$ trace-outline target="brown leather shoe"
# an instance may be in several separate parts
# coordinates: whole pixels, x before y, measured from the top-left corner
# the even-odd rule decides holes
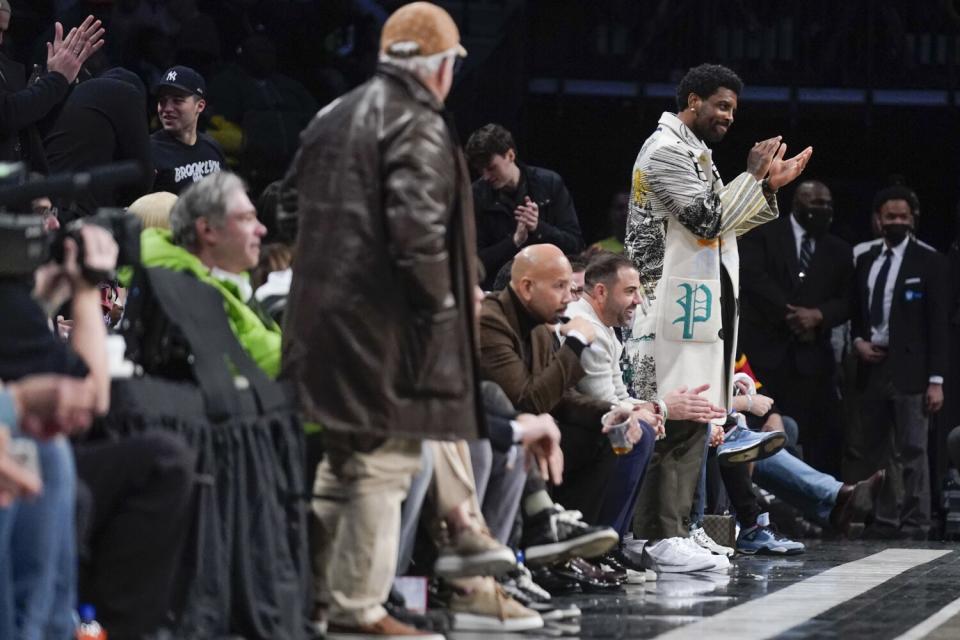
[[[830,515],[830,524],[843,535],[849,537],[852,523],[862,523],[868,515],[873,511],[876,499],[885,480],[885,470],[879,470],[867,479],[852,485],[844,483],[838,494],[836,504]]]
[[[373,637],[386,639],[395,638],[416,638],[420,640],[444,640],[444,636],[433,632],[423,631],[403,623],[389,615],[387,615],[371,625],[347,626],[329,623],[326,636],[327,640],[351,640],[361,637]]]

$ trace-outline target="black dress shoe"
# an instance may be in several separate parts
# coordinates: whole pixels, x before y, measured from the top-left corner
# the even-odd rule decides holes
[[[558,574],[549,568],[545,567],[538,567],[536,568],[530,568],[534,582],[554,596],[582,593],[582,589],[579,581],[571,577]]]
[[[642,573],[645,571],[645,567],[643,567],[641,562],[632,558],[621,549],[617,548],[610,553],[607,557],[615,560],[622,568],[631,570]]]
[[[906,540],[909,536],[909,532],[905,532],[891,526],[878,524],[875,523],[865,528],[863,532],[862,538],[866,540]]]
[[[906,539],[913,541],[927,541],[929,538],[929,533],[924,529],[912,527],[903,527],[900,532],[904,537]]]
[[[579,558],[553,568],[553,573],[578,582],[583,593],[600,593],[619,592],[622,588],[622,582],[608,575],[600,569]]]

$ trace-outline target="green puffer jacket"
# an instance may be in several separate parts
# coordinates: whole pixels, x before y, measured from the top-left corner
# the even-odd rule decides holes
[[[210,275],[209,270],[196,256],[172,242],[170,230],[150,228],[143,231],[141,237],[141,260],[145,267],[157,267],[190,273],[203,282],[217,289],[224,297],[224,306],[231,329],[243,347],[261,369],[273,379],[279,374],[281,354],[281,330],[271,321],[265,321],[245,303],[236,285],[228,281],[216,279]]]

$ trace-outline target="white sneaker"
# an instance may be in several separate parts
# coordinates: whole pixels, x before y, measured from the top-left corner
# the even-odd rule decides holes
[[[521,590],[532,593],[541,600],[549,602],[551,599],[551,594],[544,589],[533,580],[532,575],[528,568],[522,564],[518,564],[517,567],[516,579],[517,585]]]
[[[688,573],[697,571],[712,570],[717,566],[711,553],[706,555],[693,549],[687,542],[687,538],[674,537],[650,543],[645,548],[645,558],[650,567],[658,573]]]
[[[712,571],[724,571],[730,568],[731,565],[727,556],[715,555],[706,549],[702,547],[690,538],[683,538],[683,544],[695,554],[712,562],[712,566],[705,570]]]
[[[697,527],[690,530],[690,539],[702,548],[713,554],[729,557],[733,556],[735,552],[733,548],[721,545],[713,540],[706,532],[703,527]]]

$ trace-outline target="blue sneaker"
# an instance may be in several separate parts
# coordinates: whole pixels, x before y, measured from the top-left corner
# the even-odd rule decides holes
[[[763,513],[758,517],[756,525],[751,528],[741,530],[736,543],[737,552],[749,555],[759,554],[764,555],[796,555],[805,552],[805,545],[799,542],[793,541],[781,535],[771,527],[768,513]]]
[[[779,431],[767,432],[753,432],[741,423],[725,434],[723,443],[718,446],[717,453],[719,463],[725,465],[741,464],[765,459],[779,452],[786,445],[786,437],[784,433]]]

